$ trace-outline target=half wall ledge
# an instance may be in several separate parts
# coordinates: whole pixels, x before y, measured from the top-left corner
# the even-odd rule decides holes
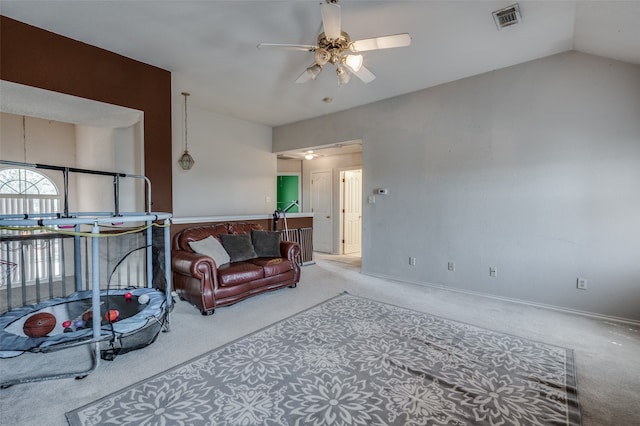
[[[260,224],[264,230],[277,230],[281,231],[285,240],[297,242],[300,246],[301,250],[300,266],[304,266],[315,263],[313,259],[313,223],[314,213],[294,213],[286,214],[286,219],[280,216],[275,227],[273,214],[262,213],[264,214],[239,215],[213,216],[172,217],[171,237],[184,229],[197,225],[202,225],[232,222],[248,222]]]

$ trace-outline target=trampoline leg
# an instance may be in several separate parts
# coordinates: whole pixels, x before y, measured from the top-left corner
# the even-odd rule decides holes
[[[81,379],[87,376],[98,367],[100,360],[100,342],[94,342],[95,350],[92,357],[92,364],[90,368],[86,370],[66,373],[26,378],[11,380],[4,383],[0,383],[0,389],[5,389],[15,384],[20,384],[67,378],[74,377],[77,379]]]

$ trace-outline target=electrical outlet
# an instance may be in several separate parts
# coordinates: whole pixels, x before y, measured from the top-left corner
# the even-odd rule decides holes
[[[489,276],[492,277],[497,277],[497,268],[493,267],[490,267],[489,270]]]
[[[585,290],[588,288],[587,285],[587,279],[583,278],[578,278],[577,281],[577,288],[580,289]]]
[[[409,265],[414,266],[416,265],[416,257],[410,257],[409,260]]]
[[[454,271],[455,269],[455,263],[453,262],[448,262],[448,270],[450,271]]]

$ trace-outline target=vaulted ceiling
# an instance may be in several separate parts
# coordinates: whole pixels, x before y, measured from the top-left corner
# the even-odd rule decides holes
[[[300,51],[261,50],[256,47],[259,42],[314,45],[322,28],[320,0],[290,1],[93,0],[89,1],[65,0],[46,1],[0,0],[0,13],[11,18],[172,71],[174,99],[179,99],[182,91],[191,92],[190,105],[258,123],[275,126],[350,108],[569,50],[574,50],[633,63],[640,64],[640,1],[520,1],[521,23],[498,32],[491,12],[512,5],[513,1],[383,1],[341,0],[342,27],[354,40],[406,32],[413,38],[409,47],[364,52],[364,63],[378,78],[367,84],[353,77],[347,85],[338,86],[334,67],[328,64],[317,79],[303,84],[294,84],[295,80],[313,61],[313,53]]]

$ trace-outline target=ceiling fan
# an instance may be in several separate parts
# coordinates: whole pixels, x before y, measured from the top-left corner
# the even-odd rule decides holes
[[[341,10],[337,0],[326,0],[326,3],[321,3],[321,9],[323,32],[318,35],[317,45],[282,44],[262,43],[258,44],[258,49],[275,49],[314,52],[314,62],[296,79],[295,83],[304,83],[310,80],[315,80],[327,63],[335,65],[339,85],[348,84],[351,72],[366,84],[375,79],[375,75],[363,65],[363,58],[360,52],[383,49],[410,46],[411,38],[408,33],[404,33],[352,41],[349,34],[341,30]]]

